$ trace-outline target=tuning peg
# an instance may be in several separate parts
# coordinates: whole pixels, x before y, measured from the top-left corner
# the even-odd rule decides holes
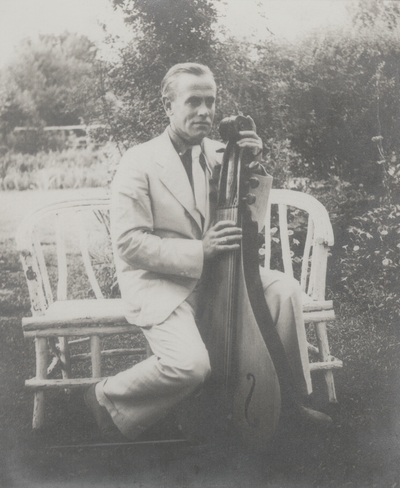
[[[249,205],[253,205],[256,201],[256,196],[253,194],[249,193],[242,199]]]
[[[258,187],[260,183],[259,179],[257,177],[253,176],[249,178],[249,184],[252,189],[254,189]]]

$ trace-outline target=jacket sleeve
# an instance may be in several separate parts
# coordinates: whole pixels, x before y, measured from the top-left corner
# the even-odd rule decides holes
[[[112,185],[111,216],[111,232],[114,249],[120,258],[135,269],[141,269],[157,273],[199,279],[202,274],[204,254],[201,240],[189,239],[174,237],[160,237],[154,233],[154,224],[151,203],[148,175],[142,166],[133,157],[131,150],[126,153],[122,159]]]

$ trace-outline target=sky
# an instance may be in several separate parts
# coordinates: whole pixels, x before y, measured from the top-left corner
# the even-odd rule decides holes
[[[11,60],[15,46],[23,39],[28,37],[35,38],[39,34],[59,34],[67,30],[73,32],[84,34],[100,45],[105,33],[99,24],[104,22],[111,33],[120,35],[124,39],[129,35],[124,26],[121,14],[112,9],[110,0],[0,0],[0,66]],[[276,37],[283,37],[291,41],[317,28],[325,28],[345,25],[348,21],[346,6],[350,0],[226,0],[224,23],[233,34],[239,37],[251,37],[259,39],[270,35],[265,28],[265,22]]]

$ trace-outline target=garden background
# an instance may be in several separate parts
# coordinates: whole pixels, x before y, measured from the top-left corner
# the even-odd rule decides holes
[[[2,468],[4,486],[61,485],[84,486],[84,482],[116,486],[135,483],[144,486],[323,486],[400,487],[399,450],[399,359],[400,163],[400,10],[397,2],[349,0],[350,27],[318,30],[294,43],[270,36],[262,41],[235,39],[224,30],[216,0],[110,0],[131,31],[131,38],[124,42],[109,33],[106,43],[114,53],[112,60],[102,60],[93,41],[78,34],[45,35],[22,42],[14,60],[0,70],[0,201],[2,210],[0,307]],[[239,113],[252,115],[264,144],[264,158],[276,186],[314,194],[328,209],[336,237],[328,270],[327,297],[334,300],[337,319],[328,330],[333,354],[344,360],[344,369],[335,374],[340,405],[326,406],[317,386],[316,402],[333,416],[336,426],[328,433],[305,433],[265,460],[252,456],[185,452],[169,449],[52,451],[47,446],[80,440],[79,434],[92,424],[78,395],[51,397],[48,430],[38,436],[30,431],[32,395],[23,390],[23,380],[32,373],[32,345],[23,341],[20,320],[29,313],[28,293],[12,236],[22,213],[40,199],[60,198],[84,191],[100,191],[108,185],[120,157],[127,148],[159,134],[166,124],[159,96],[159,83],[170,65],[189,60],[207,64],[216,75],[218,98],[215,128],[224,116]],[[65,134],[48,127],[69,126]]]

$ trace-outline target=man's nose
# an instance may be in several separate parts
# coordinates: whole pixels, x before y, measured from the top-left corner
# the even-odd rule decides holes
[[[209,114],[209,110],[206,104],[204,103],[202,103],[199,107],[198,114],[201,115],[207,115]]]

